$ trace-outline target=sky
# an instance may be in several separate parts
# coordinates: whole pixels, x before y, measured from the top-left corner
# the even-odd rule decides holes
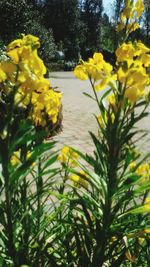
[[[112,12],[113,0],[103,0],[104,12],[108,15],[112,16]]]

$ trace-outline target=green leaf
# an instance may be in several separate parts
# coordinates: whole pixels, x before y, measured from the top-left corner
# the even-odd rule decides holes
[[[112,91],[112,89],[108,89],[102,96],[100,100],[100,107],[103,101]]]
[[[96,101],[94,97],[89,94],[85,92],[83,92],[84,95],[90,98],[95,101]]]
[[[144,204],[143,206],[138,207],[129,211],[129,213],[136,214],[146,213],[150,213],[150,206],[149,209],[145,208]]]
[[[43,171],[48,167],[50,166],[57,161],[58,155],[54,155],[54,156],[51,155],[49,159],[44,163],[42,167],[42,171]],[[56,153],[55,152],[55,154],[56,154]]]
[[[134,190],[134,194],[136,195],[140,193],[144,193],[145,191],[150,190],[150,182],[148,181],[149,182],[145,182],[145,183],[141,185],[137,188]]]

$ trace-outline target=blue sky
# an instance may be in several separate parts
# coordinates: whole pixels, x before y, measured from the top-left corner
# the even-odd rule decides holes
[[[112,15],[112,12],[113,0],[103,0],[104,11],[109,15]]]

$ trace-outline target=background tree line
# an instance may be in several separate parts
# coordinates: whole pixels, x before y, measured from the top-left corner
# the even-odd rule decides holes
[[[79,53],[85,59],[94,51],[99,51],[103,50],[104,54],[108,52],[113,52],[117,44],[117,37],[115,28],[118,21],[124,0],[114,0],[114,4],[110,7],[113,15],[110,19],[104,11],[102,0],[0,0],[0,39],[3,44],[6,44],[16,37],[19,37],[21,33],[29,34],[33,34],[41,38],[41,47],[40,54],[46,63],[54,60],[55,51],[58,50],[64,51],[66,59],[71,60],[79,57]],[[136,32],[136,38],[144,40],[147,44],[149,43],[150,23],[150,0],[145,0],[145,6],[146,4],[145,12],[142,23],[143,27]]]

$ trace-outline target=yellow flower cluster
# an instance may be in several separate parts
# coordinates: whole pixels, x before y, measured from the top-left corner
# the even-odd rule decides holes
[[[19,149],[18,151],[14,152],[10,160],[10,161],[12,165],[12,166],[16,166],[21,163],[21,154],[20,156],[21,150]],[[25,159],[29,159],[31,157],[31,153],[29,150],[27,153],[27,158]]]
[[[100,127],[100,128],[104,128],[106,125],[110,124],[110,121],[112,125],[113,124],[115,119],[115,114],[113,112],[109,113],[105,112],[104,117],[100,116],[102,115],[97,115],[97,120]]]
[[[137,168],[136,173],[137,174],[140,176],[141,176],[141,178],[139,182],[141,183],[150,181],[150,164],[146,163],[141,165]]]
[[[71,180],[78,186],[83,186],[84,188],[88,188],[88,183],[86,179],[87,179],[87,175],[82,169],[78,174],[74,174],[71,176]]]
[[[67,146],[64,146],[61,150],[60,155],[59,153],[58,159],[62,165],[64,165],[68,167],[73,168],[78,167],[78,163],[77,161],[79,157],[79,156],[75,151],[74,153],[73,149]],[[75,185],[79,186],[83,186],[84,188],[88,188],[88,182],[86,181],[87,175],[83,170],[79,171],[78,172],[78,173],[70,175],[68,175],[68,178],[72,181],[73,181]]]
[[[117,78],[121,84],[122,83],[123,87],[126,87],[125,94],[125,95],[129,100],[132,103],[134,103],[147,93],[147,86],[149,86],[150,82],[149,76],[147,72],[147,67],[149,67],[150,65],[150,54],[149,56],[150,49],[143,44],[143,43],[139,41],[132,44],[131,42],[122,44],[116,51],[116,55],[118,64],[117,77]]]
[[[77,164],[78,154],[71,149],[70,147],[66,146],[64,146],[61,150],[60,155],[59,153],[58,160],[62,163],[60,164],[65,164],[67,166],[71,167],[75,167],[79,164]]]
[[[89,58],[88,62],[83,62],[75,68],[74,73],[75,76],[80,79],[83,80],[91,79],[93,82],[95,90],[101,90],[105,89],[109,85],[114,91],[116,88],[116,79],[122,84],[122,88],[125,88],[125,97],[133,104],[138,101],[141,97],[146,96],[147,92],[147,88],[150,88],[150,82],[149,75],[146,69],[150,67],[150,49],[146,46],[140,41],[132,43],[131,42],[127,43],[124,43],[116,50],[117,66],[116,74],[112,73],[112,67],[109,63],[105,62],[101,53],[94,53],[93,58]],[[108,97],[108,101],[114,111],[116,111],[117,107],[115,102],[114,93]]]
[[[17,88],[15,95],[15,105],[25,108],[30,105],[31,107],[29,117],[34,121],[35,125],[40,125],[44,126],[46,123],[45,116],[47,115],[49,119],[54,123],[57,121],[57,117],[61,103],[61,95],[50,88],[50,82],[43,77],[46,73],[46,68],[42,60],[38,55],[37,50],[40,45],[39,39],[37,37],[30,35],[25,36],[23,35],[22,39],[15,40],[8,45],[7,50],[7,54],[11,60],[4,62],[0,62],[0,82],[3,83],[3,90],[8,94],[12,88]]]
[[[125,6],[122,13],[121,14],[121,18],[119,24],[117,26],[117,31],[121,31],[121,30],[125,29],[127,34],[132,33],[130,32],[134,31],[140,27],[138,20],[141,16],[144,10],[144,5],[142,0],[126,0],[125,2]]]
[[[112,75],[113,66],[105,61],[102,54],[100,53],[94,53],[93,58],[89,58],[89,59],[87,62],[83,61],[81,62],[83,63],[75,67],[74,71],[74,75],[78,78],[82,80],[92,79],[96,90],[101,90],[105,89],[108,84],[114,80],[116,76]]]
[[[21,163],[20,158],[20,151],[16,151],[16,153],[15,151],[11,158],[10,163],[11,161],[12,166],[15,166]]]
[[[145,182],[149,182],[150,180],[150,165],[149,163],[145,163],[138,166],[138,168],[136,162],[131,162],[133,163],[130,163],[129,167],[132,172],[136,171],[135,172],[135,174],[136,174],[142,178],[139,181],[140,184]]]
[[[150,197],[147,197],[143,206],[143,211],[146,212],[150,212]]]

